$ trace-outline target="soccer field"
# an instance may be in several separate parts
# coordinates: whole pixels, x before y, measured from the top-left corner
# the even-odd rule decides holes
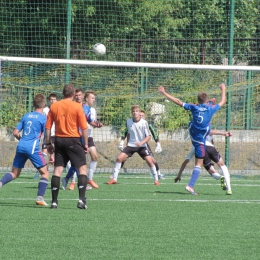
[[[100,189],[87,191],[89,210],[77,210],[78,191],[60,190],[59,197],[59,206],[57,210],[36,206],[35,201],[37,190],[37,181],[33,179],[33,174],[23,174],[20,178],[3,187],[0,191],[0,201],[1,259],[201,259],[259,259],[260,251],[259,243],[260,239],[259,219],[260,207],[260,197],[259,193],[260,179],[231,178],[233,196],[228,196],[221,190],[219,182],[204,176],[200,177],[196,186],[199,196],[192,196],[183,189],[188,181],[188,177],[184,177],[180,183],[174,184],[174,177],[170,176],[161,182],[160,186],[153,185],[153,179],[146,175],[119,176],[119,185],[108,185],[104,183],[109,179],[109,175],[96,174],[95,179]],[[45,195],[46,203],[51,201],[51,192],[49,187]]]

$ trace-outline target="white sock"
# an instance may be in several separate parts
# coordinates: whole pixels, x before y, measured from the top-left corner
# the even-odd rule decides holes
[[[230,177],[230,175],[227,167],[226,166],[226,165],[222,166],[221,165],[221,169],[226,181],[227,186],[227,190],[231,190]]]
[[[97,161],[91,161],[89,165],[88,177],[90,181],[91,180],[92,180],[94,172],[95,172],[97,164]]]
[[[113,178],[116,182],[117,181],[118,175],[121,168],[121,163],[117,163],[116,161],[115,166],[113,172]]]
[[[222,176],[218,173],[216,172],[211,175],[214,179],[219,180],[221,177]]]
[[[154,178],[154,182],[158,181],[158,177],[155,165],[152,167],[150,167],[151,173],[152,173]]]
[[[158,177],[159,176],[161,175],[160,170],[157,171],[157,172]]]
[[[71,162],[69,160],[66,166],[66,167],[67,173],[71,167]]]
[[[74,184],[76,179],[77,175],[75,171],[73,175],[71,178],[71,182],[74,182]]]

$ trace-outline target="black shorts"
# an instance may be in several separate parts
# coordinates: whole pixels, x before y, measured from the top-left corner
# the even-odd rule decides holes
[[[151,149],[148,143],[146,143],[148,151],[149,151],[150,155],[150,156],[154,157],[154,154],[153,154]]]
[[[94,137],[88,137],[88,146],[89,148],[95,146],[95,144],[93,138]]]
[[[126,154],[129,158],[130,157],[135,153],[138,153],[141,158],[145,159],[146,156],[150,156],[150,151],[145,147],[134,147],[126,146],[123,150],[122,152]]]
[[[212,162],[212,161],[216,163],[218,163],[221,157],[219,153],[214,146],[206,146],[206,152],[203,162],[204,167],[207,171],[211,168],[210,167],[214,165]]]
[[[70,159],[71,165],[77,167],[79,167],[86,164],[86,157],[84,149],[81,143],[80,138],[71,138],[55,137],[55,159],[54,166],[61,166],[65,167]]]

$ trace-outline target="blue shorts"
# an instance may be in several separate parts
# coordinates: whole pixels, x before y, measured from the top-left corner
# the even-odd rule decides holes
[[[189,127],[189,131],[192,143],[195,149],[195,157],[199,159],[203,159],[205,157],[206,151],[206,144],[205,146],[206,141],[206,137],[210,132],[210,127],[204,130],[199,130],[191,126]]]
[[[32,153],[32,149],[22,148],[18,146],[16,150],[16,154],[14,159],[13,162],[13,167],[21,169],[25,167],[24,166],[26,162],[29,159],[31,161],[35,168],[39,169],[43,167],[47,164],[41,150],[37,149]]]

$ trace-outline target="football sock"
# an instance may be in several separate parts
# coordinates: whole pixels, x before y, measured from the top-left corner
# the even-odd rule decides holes
[[[121,163],[121,168],[124,166],[125,162],[125,161]]]
[[[74,182],[75,183],[77,175],[76,170],[71,178],[71,182]]]
[[[221,178],[221,175],[218,173],[216,172],[210,175],[215,179],[218,180]]]
[[[201,171],[201,167],[199,166],[195,166],[193,170],[191,178],[188,185],[189,186],[192,188],[193,188],[199,176]]]
[[[155,163],[154,164],[156,168],[157,173],[159,170],[159,166],[157,162]]]
[[[67,173],[71,167],[71,162],[69,160],[66,166],[66,167]]]
[[[221,165],[221,169],[226,181],[227,189],[228,190],[232,189],[231,188],[230,179],[230,175],[227,167],[225,166],[227,165],[223,165],[222,167]]]
[[[113,178],[116,182],[117,181],[118,175],[121,168],[121,163],[117,163],[116,161],[115,166],[113,172]]]
[[[97,164],[97,161],[91,161],[89,165],[89,169],[88,176],[89,180],[92,180],[94,172],[95,172]]]
[[[86,175],[82,175],[82,174],[78,176],[78,182],[79,198],[80,200],[85,201],[86,189],[87,184],[88,180],[88,177]]]
[[[60,185],[60,177],[56,176],[53,175],[51,181],[52,198],[52,202],[54,202],[58,204],[57,198],[58,198],[59,189]]]
[[[151,172],[154,178],[154,182],[158,181],[158,177],[155,165],[152,166],[154,167],[150,167]]]
[[[78,172],[76,167],[72,166],[71,166],[65,178],[68,180],[72,177],[75,172],[76,172],[78,176]]]
[[[13,180],[13,177],[11,173],[6,173],[2,178],[0,181],[0,183],[3,185],[0,185],[1,186],[2,186]]]
[[[45,193],[48,185],[48,180],[46,178],[42,178],[39,180],[38,187],[38,194],[36,195],[40,196],[44,196]]]

